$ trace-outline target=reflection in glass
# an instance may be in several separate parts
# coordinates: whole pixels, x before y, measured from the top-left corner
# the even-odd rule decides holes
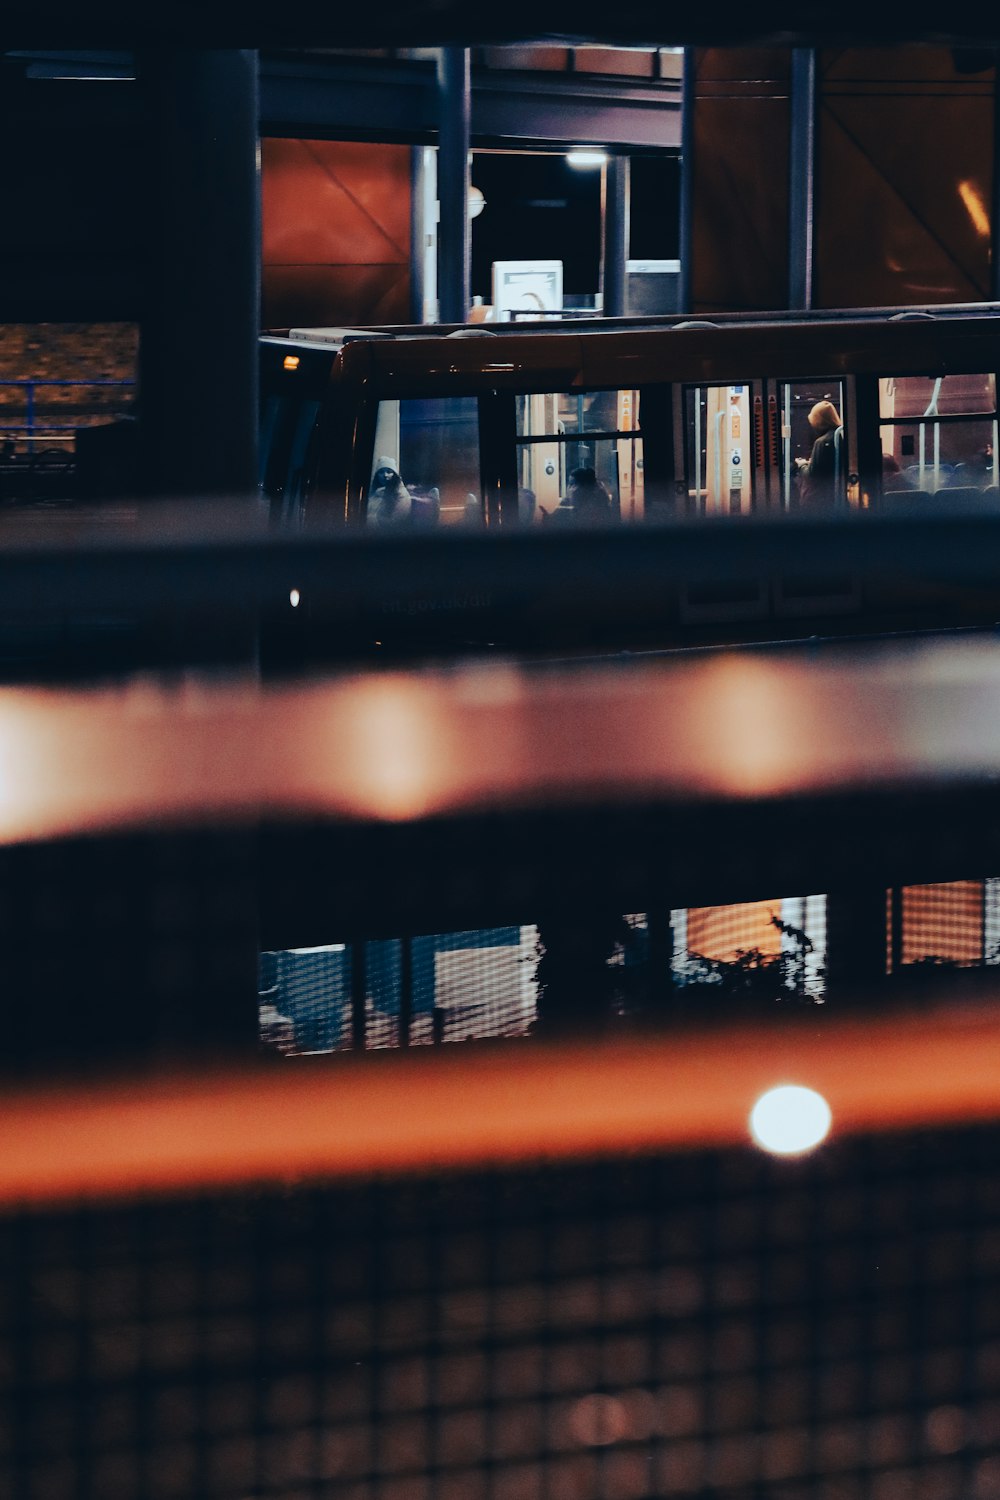
[[[965,986],[1000,961],[1000,878],[881,889],[831,897],[821,894],[727,905],[620,914],[601,906],[551,908],[533,924],[441,933],[260,954],[260,1042],[270,1050],[285,1054],[540,1036],[606,1033],[654,1021],[752,1018],[803,1005],[838,1007],[862,992],[866,1002],[925,992],[928,982]]]
[[[826,896],[816,895],[803,898],[779,899],[725,906],[674,910],[671,914],[674,985],[690,999],[703,999],[707,1002],[742,1000],[823,1002],[825,990],[826,966]]]
[[[962,881],[902,887],[889,893],[887,963],[888,972],[906,965],[928,965],[966,968],[997,964],[1000,956],[1000,881],[990,879],[983,881]]]
[[[994,374],[979,373],[971,375],[883,377],[879,379],[879,414],[882,419],[901,419],[953,415],[990,414],[996,411]]]

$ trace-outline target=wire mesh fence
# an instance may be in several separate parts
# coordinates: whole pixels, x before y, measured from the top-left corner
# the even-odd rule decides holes
[[[1000,1484],[1000,1182],[995,1171],[1000,1131],[995,1126],[834,1140],[810,1158],[780,1162],[744,1148],[338,1186],[326,1184],[0,1217],[0,1495],[22,1500],[526,1500],[651,1500],[655,1496],[698,1496],[721,1500],[991,1500]]]

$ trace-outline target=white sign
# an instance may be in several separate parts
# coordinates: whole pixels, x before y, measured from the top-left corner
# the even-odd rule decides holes
[[[563,263],[559,261],[510,261],[492,263],[492,298],[495,322],[529,318],[561,310],[563,301]]]

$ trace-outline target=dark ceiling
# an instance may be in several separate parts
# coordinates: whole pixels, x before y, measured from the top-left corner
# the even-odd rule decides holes
[[[7,8],[0,39],[3,48],[174,45],[198,47],[276,47],[465,45],[530,41],[601,42],[613,45],[742,45],[752,43],[894,45],[910,40],[989,48],[1000,42],[1000,12],[978,0],[947,4],[931,0],[760,0],[756,5],[716,6],[679,0],[510,0],[489,4],[460,0],[389,0],[370,6],[326,0],[246,0],[235,7],[230,0],[93,0],[85,6],[63,0],[49,0],[44,6]]]

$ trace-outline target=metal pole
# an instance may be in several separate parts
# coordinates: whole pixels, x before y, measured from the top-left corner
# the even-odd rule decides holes
[[[148,136],[148,186],[145,201],[146,272],[141,323],[139,412],[143,488],[156,495],[255,495],[257,486],[258,354],[260,291],[260,239],[257,53],[244,50],[200,50],[165,47],[139,54],[138,70]]]
[[[813,304],[813,250],[815,193],[816,53],[814,49],[796,48],[792,50],[790,139],[789,148],[789,237],[788,308],[808,310]]]
[[[990,298],[995,301],[1000,299],[1000,49],[994,54],[995,62],[993,115],[993,150],[991,218]],[[993,451],[996,455],[996,444]]]
[[[696,81],[696,49],[687,46],[684,50],[682,78],[681,121],[681,159],[679,245],[680,265],[678,296],[678,311],[684,313],[693,312],[693,215],[694,193],[694,124]]]
[[[625,156],[612,155],[605,165],[603,180],[603,251],[602,262],[603,284],[603,311],[605,316],[617,318],[628,314],[627,266],[629,251],[630,221],[630,159]]]
[[[469,159],[471,120],[470,56],[469,48],[443,47],[439,52],[438,73],[439,145],[438,162],[438,191],[440,207],[438,264],[439,268],[439,318],[442,323],[466,323],[471,299],[471,245],[468,215],[470,176]]]
[[[425,251],[427,231],[425,207],[425,152],[423,146],[412,146],[410,152],[410,176],[411,196],[410,219],[410,321],[418,325],[424,322],[426,288],[425,265]]]

